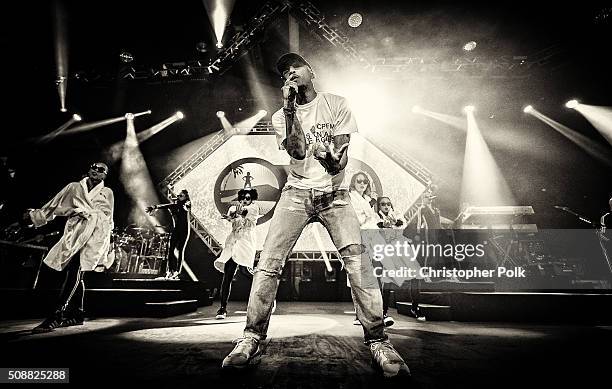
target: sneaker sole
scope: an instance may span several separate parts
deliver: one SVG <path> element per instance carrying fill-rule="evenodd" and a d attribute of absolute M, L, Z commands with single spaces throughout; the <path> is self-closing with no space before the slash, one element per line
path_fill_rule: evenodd
<path fill-rule="evenodd" d="M 410 371 L 400 370 L 395 374 L 389 374 L 385 372 L 384 371 L 380 365 L 378 365 L 374 359 L 371 359 L 371 365 L 374 370 L 377 371 L 382 374 L 384 378 L 390 379 L 398 377 L 411 377 L 411 373 Z"/>
<path fill-rule="evenodd" d="M 269 339 L 268 339 L 261 342 L 257 351 L 255 355 L 244 364 L 240 365 L 221 365 L 222 370 L 238 370 L 256 366 L 260 363 L 264 353 L 269 343 Z"/>
<path fill-rule="evenodd" d="M 31 332 L 32 334 L 47 333 L 53 331 L 55 328 L 51 329 L 32 329 Z M 55 327 L 58 328 L 60 327 Z"/>
<path fill-rule="evenodd" d="M 240 365 L 223 365 L 222 363 L 222 369 L 229 370 L 238 370 L 245 369 L 247 368 L 256 366 L 260 364 L 262 355 L 259 353 L 251 358 L 246 364 Z"/>
<path fill-rule="evenodd" d="M 59 327 L 65 328 L 66 327 L 77 326 L 85 324 L 82 322 L 79 323 L 62 323 Z"/>

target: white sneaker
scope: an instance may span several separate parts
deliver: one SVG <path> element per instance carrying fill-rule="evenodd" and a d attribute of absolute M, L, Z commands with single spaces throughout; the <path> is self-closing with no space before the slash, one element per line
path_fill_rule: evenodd
<path fill-rule="evenodd" d="M 383 324 L 384 322 L 385 327 L 389 327 L 393 325 L 394 324 L 394 320 L 393 317 L 385 315 L 384 314 L 383 320 Z"/>
<path fill-rule="evenodd" d="M 425 322 L 426 321 L 426 317 L 425 316 L 422 312 L 420 308 L 417 308 L 415 312 L 415 310 L 411 308 L 411 315 L 417 319 L 417 321 Z"/>
<path fill-rule="evenodd" d="M 385 377 L 394 377 L 399 375 L 410 376 L 410 370 L 402 358 L 389 341 L 388 340 L 371 343 L 370 348 L 374 366 L 382 371 Z"/>
<path fill-rule="evenodd" d="M 215 319 L 221 320 L 226 318 L 227 314 L 227 312 L 225 308 L 219 308 L 219 309 L 216 314 Z"/>
<path fill-rule="evenodd" d="M 249 365 L 257 362 L 261 354 L 260 351 L 259 342 L 255 338 L 247 337 L 241 338 L 232 341 L 236 345 L 232 351 L 225 357 L 222 363 L 222 368 L 243 368 Z"/>

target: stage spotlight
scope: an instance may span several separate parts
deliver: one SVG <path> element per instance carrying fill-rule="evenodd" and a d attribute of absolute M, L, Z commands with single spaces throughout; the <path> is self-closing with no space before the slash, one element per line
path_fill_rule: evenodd
<path fill-rule="evenodd" d="M 140 116 L 151 114 L 153 112 L 150 110 L 146 110 L 148 111 L 145 111 L 134 114 L 133 115 L 134 118 Z"/>
<path fill-rule="evenodd" d="M 232 125 L 232 132 L 236 134 L 247 134 L 253 130 L 257 125 L 268 113 L 266 110 L 260 110 L 248 118 L 247 118 L 239 122 Z M 224 129 L 226 129 L 226 125 L 224 123 L 224 119 L 222 119 L 222 124 L 224 124 Z"/>
<path fill-rule="evenodd" d="M 205 42 L 201 41 L 202 42 L 198 42 L 196 46 L 196 50 L 201 53 L 206 53 L 208 50 L 207 44 Z"/>
<path fill-rule="evenodd" d="M 130 53 L 124 50 L 123 50 L 119 55 L 120 60 L 125 63 L 129 63 L 133 61 L 134 60 L 134 56 Z"/>
<path fill-rule="evenodd" d="M 420 113 L 422 112 L 422 108 L 420 106 L 416 105 L 412 107 L 412 112 L 415 113 Z"/>
<path fill-rule="evenodd" d="M 348 25 L 353 28 L 355 28 L 359 27 L 362 23 L 363 19 L 361 14 L 359 13 L 354 13 L 350 15 L 348 19 Z"/>
<path fill-rule="evenodd" d="M 137 138 L 138 142 L 141 143 L 147 140 L 159 132 L 177 121 L 182 119 L 184 116 L 181 111 L 177 111 L 176 113 L 160 122 L 145 130 L 138 133 Z"/>
<path fill-rule="evenodd" d="M 469 41 L 471 42 L 467 42 L 463 47 L 463 50 L 466 51 L 471 51 L 475 49 L 477 45 L 478 44 L 474 41 Z"/>
<path fill-rule="evenodd" d="M 65 133 L 65 130 L 69 127 L 75 122 L 81 120 L 80 116 L 74 114 L 68 121 L 63 124 L 58 128 L 50 133 L 41 137 L 34 139 L 35 142 L 39 144 L 45 144 L 51 141 L 61 134 Z"/>
<path fill-rule="evenodd" d="M 54 6 L 54 44 L 55 48 L 56 82 L 56 87 L 58 94 L 61 112 L 67 112 L 66 105 L 67 82 L 68 70 L 68 51 L 67 26 L 67 16 L 62 2 L 53 2 Z"/>
<path fill-rule="evenodd" d="M 532 115 L 546 124 L 575 144 L 591 156 L 598 160 L 609 168 L 612 168 L 612 159 L 609 147 L 604 147 L 601 143 L 590 138 L 581 133 L 566 126 L 541 113 L 534 109 Z M 577 104 L 576 111 L 584 115 L 584 111 L 590 107 L 589 105 Z M 602 135 L 612 143 L 612 137 L 607 136 L 603 131 Z M 590 122 L 596 127 L 596 122 Z M 604 109 L 606 107 L 600 107 Z"/>
<path fill-rule="evenodd" d="M 466 113 L 473 113 L 475 111 L 475 107 L 472 105 L 468 105 L 463 108 L 463 111 Z"/>
<path fill-rule="evenodd" d="M 527 106 L 523 108 L 523 112 L 526 113 L 530 113 L 534 111 L 534 107 L 533 109 L 532 105 L 527 105 Z"/>
<path fill-rule="evenodd" d="M 225 112 L 223 111 L 218 111 L 217 110 L 216 115 L 218 118 L 222 118 L 225 117 Z"/>
<path fill-rule="evenodd" d="M 576 108 L 579 104 L 579 102 L 577 100 L 573 99 L 569 101 L 564 105 L 568 108 L 572 109 Z"/>
<path fill-rule="evenodd" d="M 81 121 L 82 119 L 82 117 L 81 116 L 77 114 L 73 114 L 72 118 L 73 118 L 74 121 Z"/>
<path fill-rule="evenodd" d="M 204 5 L 210 22 L 213 28 L 217 48 L 220 49 L 223 47 L 223 39 L 226 28 L 229 24 L 229 18 L 232 12 L 235 0 L 203 0 Z"/>

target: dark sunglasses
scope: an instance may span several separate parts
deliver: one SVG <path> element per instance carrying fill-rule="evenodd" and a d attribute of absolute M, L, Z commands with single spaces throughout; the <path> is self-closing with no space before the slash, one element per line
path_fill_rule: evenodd
<path fill-rule="evenodd" d="M 94 164 L 93 163 L 90 167 L 90 169 L 100 173 L 107 173 L 107 171 L 106 167 Z"/>
<path fill-rule="evenodd" d="M 380 206 L 391 206 L 391 203 L 389 202 L 382 202 L 381 201 Z"/>
<path fill-rule="evenodd" d="M 363 183 L 368 183 L 370 182 L 366 179 L 356 179 L 356 183 L 365 184 Z"/>
<path fill-rule="evenodd" d="M 251 197 L 250 196 L 246 196 L 241 200 L 251 200 Z"/>

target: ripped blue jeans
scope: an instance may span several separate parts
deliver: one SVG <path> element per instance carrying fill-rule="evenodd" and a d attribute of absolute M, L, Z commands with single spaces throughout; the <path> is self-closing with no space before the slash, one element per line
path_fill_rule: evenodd
<path fill-rule="evenodd" d="M 327 229 L 333 242 L 342 256 L 351 286 L 351 292 L 357 315 L 363 327 L 366 343 L 388 339 L 384 331 L 382 297 L 378 287 L 365 287 L 367 283 L 361 281 L 364 274 L 372 274 L 370 260 L 362 260 L 362 249 L 359 222 L 350 201 L 348 191 L 340 190 L 330 193 L 313 190 L 285 187 L 277 204 L 257 267 L 255 271 L 248 304 L 246 327 L 243 335 L 261 340 L 266 339 L 272 308 L 284 266 L 287 259 L 306 225 L 317 220 Z"/>

